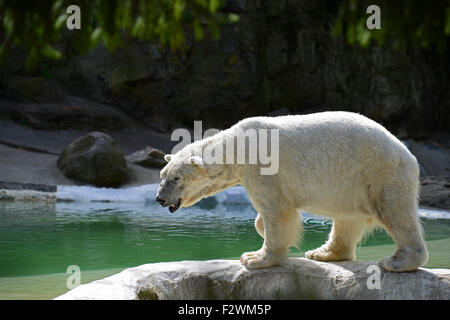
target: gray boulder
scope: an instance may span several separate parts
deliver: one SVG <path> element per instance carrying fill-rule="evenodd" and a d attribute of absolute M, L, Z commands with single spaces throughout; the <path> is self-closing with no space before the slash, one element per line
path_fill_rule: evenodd
<path fill-rule="evenodd" d="M 55 299 L 162 299 L 273 299 L 446 299 L 450 299 L 450 269 L 429 269 L 421 268 L 415 272 L 399 273 L 387 273 L 376 269 L 377 262 L 348 262 L 328 263 L 309 260 L 302 258 L 291 258 L 281 266 L 264 269 L 246 269 L 236 260 L 188 261 L 148 264 L 124 270 L 118 274 L 77 287 Z M 378 276 L 378 284 L 372 281 Z"/>
<path fill-rule="evenodd" d="M 80 182 L 91 184 L 100 187 L 115 187 L 124 181 L 127 171 L 126 161 L 122 152 L 114 140 L 109 135 L 99 132 L 92 132 L 75 140 L 64 149 L 57 161 L 58 167 L 66 177 L 74 179 Z"/>
<path fill-rule="evenodd" d="M 126 155 L 126 160 L 130 162 L 144 167 L 153 168 L 162 168 L 168 163 L 164 159 L 165 153 L 160 150 L 153 148 L 147 146 L 144 150 L 140 150 L 133 153 L 127 156 Z"/>

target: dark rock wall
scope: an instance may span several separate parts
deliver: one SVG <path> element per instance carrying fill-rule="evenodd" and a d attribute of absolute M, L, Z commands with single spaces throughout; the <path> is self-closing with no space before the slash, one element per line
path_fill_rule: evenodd
<path fill-rule="evenodd" d="M 241 14 L 238 24 L 223 26 L 220 40 L 193 41 L 190 28 L 186 27 L 188 40 L 182 52 L 172 52 L 157 45 L 126 40 L 124 46 L 113 53 L 109 53 L 100 45 L 84 55 L 78 55 L 65 45 L 63 60 L 45 67 L 45 75 L 57 81 L 62 88 L 50 93 L 59 99 L 63 90 L 69 94 L 113 105 L 151 127 L 164 132 L 179 127 L 193 128 L 193 120 L 203 120 L 203 128 L 226 128 L 242 118 L 258 115 L 292 113 L 306 113 L 325 110 L 348 110 L 362 113 L 382 123 L 401 138 L 408 137 L 417 139 L 429 137 L 434 132 L 447 130 L 450 117 L 450 58 L 449 49 L 442 55 L 430 50 L 410 48 L 402 52 L 394 50 L 389 46 L 364 49 L 346 45 L 342 39 L 332 38 L 330 30 L 337 13 L 337 6 L 334 1 L 320 0 L 277 0 L 266 1 L 244 0 L 229 0 L 225 10 Z M 20 68 L 12 69 L 12 73 L 21 74 Z M 9 92 L 21 92 L 12 88 Z M 2 89 L 2 95 L 9 91 Z"/>

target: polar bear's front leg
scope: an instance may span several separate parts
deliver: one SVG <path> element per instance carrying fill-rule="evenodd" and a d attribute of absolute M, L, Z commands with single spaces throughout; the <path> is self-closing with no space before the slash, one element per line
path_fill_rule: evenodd
<path fill-rule="evenodd" d="M 360 219 L 355 220 L 345 219 L 337 219 L 333 221 L 333 226 L 327 242 L 319 248 L 305 252 L 305 257 L 312 260 L 323 261 L 339 261 L 348 260 L 353 261 L 356 257 L 356 246 L 363 236 L 367 226 L 367 221 Z"/>
<path fill-rule="evenodd" d="M 249 268 L 265 268 L 280 264 L 286 259 L 289 246 L 295 245 L 299 236 L 301 226 L 298 213 L 294 210 L 293 211 L 282 215 L 276 214 L 274 215 L 261 213 L 256 220 L 255 223 L 258 233 L 262 230 L 258 230 L 258 224 L 264 226 L 263 229 L 264 242 L 262 248 L 253 252 L 247 252 L 242 255 L 240 260 L 243 265 Z M 262 219 L 258 223 L 258 218 Z"/>
<path fill-rule="evenodd" d="M 264 225 L 261 214 L 258 213 L 258 215 L 255 220 L 255 228 L 259 235 L 264 239 Z"/>
<path fill-rule="evenodd" d="M 264 245 L 261 249 L 251 252 L 246 252 L 242 254 L 240 260 L 243 265 L 249 268 L 265 268 L 277 265 L 284 261 L 287 256 L 287 250 L 281 250 L 273 252 Z"/>

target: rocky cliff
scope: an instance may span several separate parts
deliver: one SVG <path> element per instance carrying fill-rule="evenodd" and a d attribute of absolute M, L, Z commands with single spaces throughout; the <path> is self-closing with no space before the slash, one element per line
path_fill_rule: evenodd
<path fill-rule="evenodd" d="M 123 47 L 110 54 L 101 44 L 84 55 L 75 53 L 68 43 L 60 43 L 64 53 L 62 60 L 56 62 L 44 62 L 31 74 L 22 69 L 23 54 L 15 52 L 2 70 L 2 83 L 1 96 L 27 103 L 49 104 L 61 114 L 62 107 L 57 104 L 70 104 L 64 96 L 73 96 L 115 106 L 150 127 L 164 132 L 179 127 L 192 127 L 194 120 L 203 120 L 203 127 L 225 128 L 245 117 L 270 114 L 305 113 L 323 110 L 346 110 L 360 112 L 383 124 L 400 137 L 427 138 L 433 133 L 447 129 L 450 118 L 450 80 L 450 51 L 440 54 L 432 50 L 409 48 L 404 51 L 395 51 L 390 45 L 365 49 L 347 46 L 342 39 L 333 38 L 329 32 L 338 10 L 334 1 L 314 0 L 291 1 L 287 0 L 228 0 L 225 10 L 240 14 L 239 23 L 222 26 L 220 40 L 205 39 L 199 42 L 193 42 L 190 29 L 186 25 L 187 41 L 182 51 L 172 52 L 157 45 L 125 39 Z M 20 121 L 31 126 L 44 123 L 40 118 L 49 119 L 49 112 L 34 112 L 32 118 L 25 115 L 33 111 L 16 108 L 7 112 Z M 90 129 L 97 129 L 94 124 L 103 122 L 114 128 L 123 126 L 119 120 L 88 117 Z M 80 126 L 80 111 L 71 105 L 65 105 L 68 120 L 76 114 Z M 59 114 L 58 123 L 64 123 Z"/>

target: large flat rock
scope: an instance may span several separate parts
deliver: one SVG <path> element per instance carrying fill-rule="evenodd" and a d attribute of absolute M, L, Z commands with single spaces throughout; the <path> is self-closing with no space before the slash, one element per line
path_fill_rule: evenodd
<path fill-rule="evenodd" d="M 148 264 L 124 270 L 118 274 L 77 287 L 55 299 L 136 299 L 140 298 L 163 299 L 446 299 L 450 299 L 450 269 L 429 269 L 421 268 L 415 272 L 401 273 L 391 273 L 380 271 L 379 276 L 379 289 L 375 288 L 369 289 L 368 282 L 378 274 L 370 268 L 378 262 L 348 262 L 328 263 L 312 261 L 302 258 L 289 258 L 285 264 L 274 268 L 251 270 L 244 267 L 236 260 L 188 261 Z"/>

